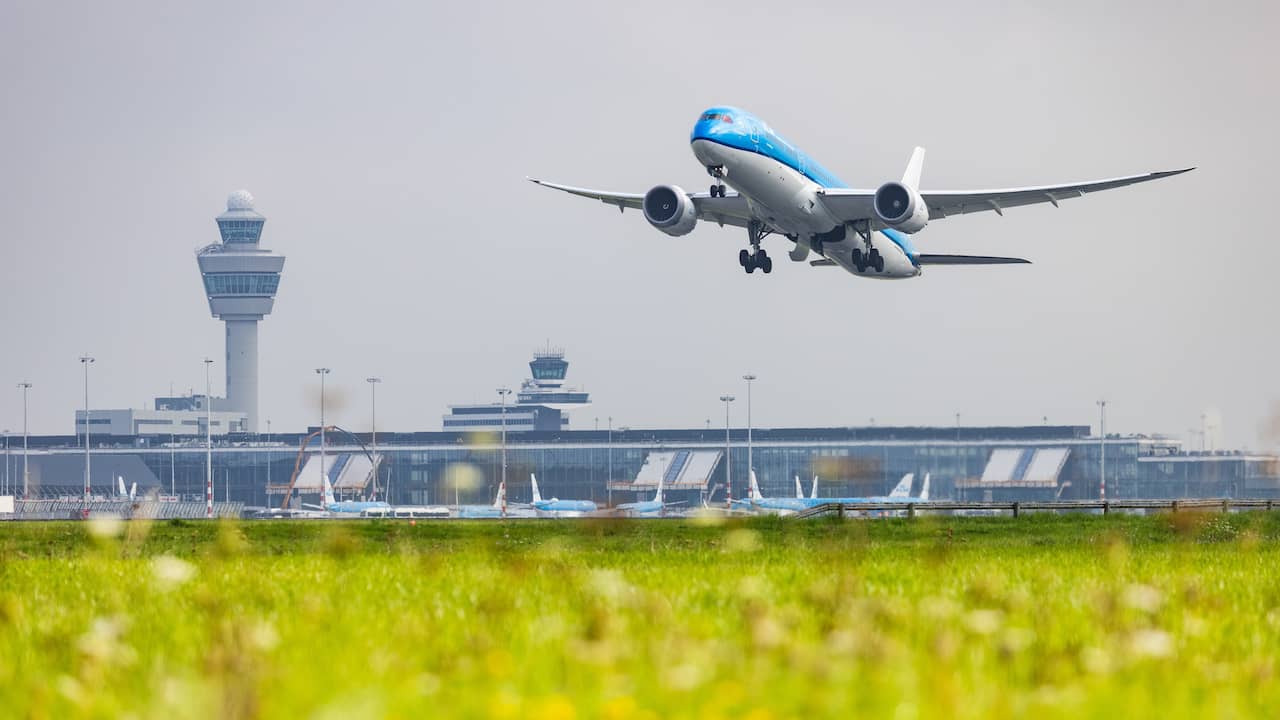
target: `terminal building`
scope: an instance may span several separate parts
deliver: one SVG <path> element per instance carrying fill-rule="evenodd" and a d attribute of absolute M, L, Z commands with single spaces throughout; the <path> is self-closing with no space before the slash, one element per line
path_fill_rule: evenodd
<path fill-rule="evenodd" d="M 1100 452 L 1106 452 L 1106 498 L 1174 498 L 1187 497 L 1280 498 L 1280 469 L 1276 457 L 1236 453 L 1186 453 L 1176 439 L 1139 436 L 1093 437 L 1088 426 L 1031 426 L 1023 427 L 884 427 L 754 428 L 751 455 L 765 495 L 792 496 L 796 475 L 807 483 L 817 474 L 821 496 L 885 495 L 906 473 L 915 473 L 917 494 L 924 475 L 930 474 L 932 499 L 997 500 L 1095 499 L 1102 495 Z M 543 495 L 615 504 L 651 494 L 660 474 L 672 500 L 724 502 L 729 477 L 733 498 L 746 496 L 747 429 L 734 427 L 727 448 L 723 429 L 692 429 L 527 431 L 507 436 L 508 499 L 518 502 L 530 500 L 529 474 L 536 473 Z M 502 445 L 493 433 L 378 431 L 377 497 L 409 505 L 491 502 L 501 475 Z M 212 453 L 215 498 L 256 506 L 281 506 L 287 495 L 268 487 L 309 486 L 293 502 L 314 502 L 319 478 L 294 477 L 319 454 L 313 437 L 302 454 L 298 449 L 311 433 L 277 434 L 232 433 L 215 437 Z M 92 437 L 94 492 L 107 492 L 115 477 L 187 499 L 204 498 L 205 452 L 203 439 L 134 434 Z M 79 496 L 83 482 L 84 452 L 74 435 L 30 438 L 32 497 Z M 368 459 L 369 434 L 329 436 L 326 468 L 348 496 L 368 494 L 373 476 Z M 21 448 L 10 447 L 4 458 L 11 473 L 21 473 Z"/>

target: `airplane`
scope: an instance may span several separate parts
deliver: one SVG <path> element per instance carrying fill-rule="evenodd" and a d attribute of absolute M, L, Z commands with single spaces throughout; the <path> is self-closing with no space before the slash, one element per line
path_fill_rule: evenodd
<path fill-rule="evenodd" d="M 458 506 L 456 517 L 463 519 L 501 518 L 510 517 L 522 517 L 527 516 L 527 507 L 514 504 L 509 505 L 506 499 L 505 481 L 500 481 L 494 503 L 490 505 L 466 505 Z M 523 512 L 517 508 L 526 508 Z"/>
<path fill-rule="evenodd" d="M 327 472 L 321 471 L 323 493 L 321 505 L 304 504 L 304 508 L 318 509 L 334 514 L 358 515 L 364 511 L 373 510 L 392 509 L 391 505 L 382 501 L 336 501 Z"/>
<path fill-rule="evenodd" d="M 595 502 L 582 500 L 560 500 L 556 497 L 546 501 L 541 497 L 535 475 L 531 473 L 532 499 L 531 504 L 539 516 L 550 517 L 580 517 L 597 511 Z"/>
<path fill-rule="evenodd" d="M 629 517 L 654 516 L 665 516 L 666 508 L 680 503 L 666 503 L 664 500 L 663 475 L 658 478 L 657 490 L 653 500 L 619 504 L 616 509 Z"/>
<path fill-rule="evenodd" d="M 686 236 L 702 221 L 745 228 L 749 247 L 740 251 L 738 261 L 747 274 L 772 271 L 772 260 L 760 244 L 768 235 L 781 235 L 793 243 L 788 258 L 801 263 L 814 254 L 811 266 L 838 266 L 860 278 L 901 279 L 920 277 L 925 266 L 1028 264 L 1021 258 L 923 253 L 916 249 L 911 238 L 931 221 L 988 210 L 1001 216 L 1010 208 L 1042 203 L 1055 205 L 1069 198 L 1182 174 L 1195 168 L 1161 171 L 1094 181 L 990 190 L 922 190 L 920 186 L 925 150 L 916 146 L 901 180 L 883 183 L 876 189 L 853 189 L 778 134 L 762 120 L 739 108 L 723 106 L 706 109 L 695 123 L 690 138 L 692 153 L 714 179 L 709 192 L 688 193 L 676 185 L 658 185 L 643 193 L 619 193 L 583 188 L 527 178 L 537 184 L 619 207 L 639 209 L 652 226 L 670 236 Z"/>
<path fill-rule="evenodd" d="M 751 470 L 749 474 L 748 495 L 745 500 L 733 500 L 732 509 L 743 510 L 751 510 L 768 514 L 787 515 L 802 511 L 811 506 L 806 498 L 799 492 L 796 498 L 784 497 L 764 497 L 760 490 L 755 472 Z M 797 478 L 797 489 L 799 488 Z"/>

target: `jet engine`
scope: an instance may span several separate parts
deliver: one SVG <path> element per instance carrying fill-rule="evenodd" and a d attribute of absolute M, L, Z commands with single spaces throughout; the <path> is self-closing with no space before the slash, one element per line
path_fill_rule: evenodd
<path fill-rule="evenodd" d="M 898 182 L 888 182 L 879 187 L 875 193 L 873 202 L 875 212 L 879 219 L 891 228 L 910 234 L 918 232 L 925 227 L 929 219 L 929 210 L 923 199 L 916 190 Z"/>
<path fill-rule="evenodd" d="M 684 191 L 676 185 L 659 185 L 649 190 L 645 195 L 643 201 L 643 213 L 647 221 L 654 227 L 671 236 L 681 236 L 693 231 L 697 221 L 697 214 L 692 202 Z"/>

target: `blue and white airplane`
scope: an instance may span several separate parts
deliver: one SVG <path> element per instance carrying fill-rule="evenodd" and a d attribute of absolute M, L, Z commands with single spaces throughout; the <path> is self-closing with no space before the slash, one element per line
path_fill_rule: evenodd
<path fill-rule="evenodd" d="M 707 193 L 689 193 L 674 185 L 659 185 L 642 194 L 607 192 L 530 179 L 537 184 L 625 208 L 640 209 L 650 225 L 671 236 L 686 236 L 700 220 L 746 228 L 749 248 L 739 251 L 739 263 L 747 273 L 772 271 L 772 261 L 760 242 L 769 235 L 782 235 L 792 242 L 789 259 L 801 263 L 815 253 L 811 266 L 839 266 L 860 277 L 887 279 L 914 278 L 928 265 L 986 265 L 1030 262 L 1019 258 L 931 254 L 918 251 L 910 238 L 933 220 L 988 210 L 1002 216 L 1008 208 L 1041 203 L 1055 205 L 1069 198 L 1180 174 L 1195 168 L 1147 173 L 1095 181 L 991 190 L 922 190 L 920 184 L 925 150 L 917 146 L 900 181 L 885 182 L 876 189 L 853 189 L 748 112 L 734 107 L 712 107 L 700 115 L 690 136 L 693 155 L 715 180 Z"/>
<path fill-rule="evenodd" d="M 382 501 L 337 501 L 334 495 L 333 488 L 326 472 L 321 472 L 322 480 L 322 503 L 318 508 L 331 514 L 358 515 L 363 511 L 375 509 L 389 509 L 393 507 Z M 315 507 L 310 504 L 303 507 Z"/>
<path fill-rule="evenodd" d="M 490 505 L 463 505 L 458 507 L 456 515 L 459 519 L 485 519 L 515 517 L 531 517 L 528 506 L 507 503 L 505 481 L 500 481 L 494 503 Z"/>
<path fill-rule="evenodd" d="M 659 475 L 656 493 L 653 499 L 649 501 L 641 501 L 620 504 L 615 508 L 627 517 L 659 517 L 664 516 L 667 508 L 680 503 L 665 503 L 664 498 L 663 476 Z"/>
<path fill-rule="evenodd" d="M 544 500 L 541 496 L 535 475 L 531 473 L 532 499 L 531 505 L 536 510 L 538 515 L 544 517 L 581 517 L 596 512 L 597 506 L 594 502 L 583 500 L 562 500 L 555 498 Z"/>

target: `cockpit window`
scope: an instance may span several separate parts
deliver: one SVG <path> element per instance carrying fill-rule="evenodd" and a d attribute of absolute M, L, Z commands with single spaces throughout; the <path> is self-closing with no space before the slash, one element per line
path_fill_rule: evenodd
<path fill-rule="evenodd" d="M 712 121 L 719 120 L 726 123 L 732 123 L 733 121 L 731 116 L 727 114 L 709 112 L 704 114 L 700 117 L 700 121 Z"/>

